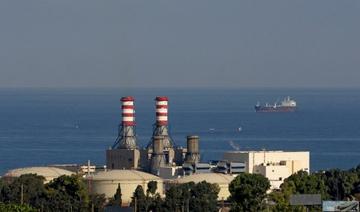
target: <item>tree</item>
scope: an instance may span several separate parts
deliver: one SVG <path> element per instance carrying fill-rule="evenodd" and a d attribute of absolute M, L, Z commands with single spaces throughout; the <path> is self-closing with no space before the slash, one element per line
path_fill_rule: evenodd
<path fill-rule="evenodd" d="M 145 203 L 146 199 L 146 196 L 145 196 L 143 187 L 140 185 L 138 185 L 135 190 L 133 194 L 131 205 L 132 207 L 136 208 L 136 212 L 139 211 L 146 211 Z"/>
<path fill-rule="evenodd" d="M 121 190 L 120 183 L 119 183 L 116 191 L 112 200 L 111 201 L 111 205 L 117 205 L 121 207 L 122 203 L 122 197 L 121 199 L 122 195 Z"/>
<path fill-rule="evenodd" d="M 217 204 L 218 194 L 220 190 L 218 184 L 211 184 L 205 181 L 202 181 L 202 182 L 195 184 L 193 188 L 190 193 L 191 196 L 190 201 L 190 206 L 189 206 L 191 211 L 208 211 L 213 212 L 217 211 Z M 185 191 L 184 194 L 186 193 Z"/>
<path fill-rule="evenodd" d="M 229 187 L 230 195 L 229 199 L 232 205 L 231 208 L 232 211 L 260 211 L 263 207 L 264 200 L 266 196 L 266 193 L 270 186 L 268 179 L 263 176 L 258 174 L 254 174 L 242 173 L 237 176 L 230 184 Z"/>
<path fill-rule="evenodd" d="M 20 212 L 36 212 L 38 211 L 30 206 L 26 205 L 22 205 L 10 203 L 9 204 L 1 203 L 0 201 L 0 211 L 3 212 L 15 212 L 13 211 Z"/>
<path fill-rule="evenodd" d="M 177 211 L 181 211 L 181 207 L 184 203 L 184 194 L 185 187 L 181 185 L 171 185 L 169 189 L 166 192 L 165 196 L 164 207 L 166 211 L 171 211 L 175 212 Z M 187 199 L 190 199 L 190 194 L 189 194 Z M 186 185 L 190 185 L 188 184 L 183 184 Z"/>
<path fill-rule="evenodd" d="M 93 209 L 94 212 L 99 212 L 104 211 L 105 202 L 106 202 L 105 194 L 90 194 L 89 199 L 90 197 L 89 209 Z"/>
<path fill-rule="evenodd" d="M 329 170 L 324 173 L 325 177 L 325 183 L 328 188 L 328 195 L 329 193 L 331 199 L 336 200 L 345 200 L 351 196 L 353 192 L 354 189 L 359 181 L 359 177 L 357 173 L 352 170 L 347 171 L 343 171 L 338 169 L 331 169 L 333 170 Z"/>
<path fill-rule="evenodd" d="M 44 177 L 33 174 L 25 174 L 11 180 L 7 185 L 4 181 L 2 187 L 3 187 L 1 192 L 3 201 L 18 204 L 28 204 L 36 208 L 40 208 L 45 202 L 46 194 L 46 190 L 44 184 Z"/>
<path fill-rule="evenodd" d="M 160 210 L 162 205 L 162 201 L 160 196 L 157 192 L 156 194 L 157 188 L 157 181 L 149 181 L 147 185 L 147 188 L 145 200 L 145 210 L 148 211 L 156 211 Z"/>
<path fill-rule="evenodd" d="M 0 202 L 4 202 L 5 200 L 5 196 L 6 190 L 8 190 L 7 186 L 8 187 L 3 178 L 0 178 Z"/>
<path fill-rule="evenodd" d="M 60 176 L 44 186 L 44 179 L 42 176 L 38 176 L 34 174 L 26 174 L 19 177 L 8 179 L 0 179 L 0 202 L 10 203 L 2 207 L 10 208 L 17 207 L 23 208 L 21 204 L 28 205 L 35 210 L 42 211 L 88 211 L 91 207 L 96 211 L 101 211 L 104 205 L 105 199 L 104 195 L 89 195 L 82 178 L 76 175 L 70 176 Z M 18 210 L 22 212 L 22 209 Z"/>
<path fill-rule="evenodd" d="M 48 191 L 47 194 L 48 203 L 46 206 L 49 211 L 65 211 L 69 210 L 76 211 L 87 211 L 89 204 L 89 196 L 84 183 L 80 177 L 75 175 L 67 176 L 63 175 L 55 179 L 49 183 L 46 187 Z"/>
<path fill-rule="evenodd" d="M 192 182 L 184 184 L 176 185 L 172 185 L 166 192 L 166 196 L 164 204 L 164 211 L 193 211 L 197 212 L 204 211 L 217 211 L 217 200 L 218 196 L 219 188 L 217 184 L 211 184 L 204 181 L 196 184 Z"/>
<path fill-rule="evenodd" d="M 269 196 L 269 200 L 273 201 L 276 204 L 271 208 L 275 211 L 304 211 L 307 209 L 303 206 L 290 206 L 290 197 L 294 194 L 320 194 L 324 200 L 328 198 L 327 190 L 328 190 L 325 184 L 324 177 L 323 173 L 318 173 L 310 174 L 305 171 L 300 171 L 290 176 L 284 180 L 284 183 L 280 187 L 280 191 L 273 191 Z M 321 210 L 319 206 L 308 206 L 308 209 L 318 211 L 316 210 Z"/>
<path fill-rule="evenodd" d="M 291 182 L 293 183 L 294 191 L 293 189 L 294 194 L 321 194 L 323 198 L 327 198 L 327 188 L 325 184 L 323 176 L 321 173 L 309 174 L 308 172 L 304 171 L 300 171 L 296 173 L 285 179 L 283 184 L 281 187 L 289 186 L 288 185 L 288 183 Z"/>
<path fill-rule="evenodd" d="M 157 188 L 157 181 L 149 181 L 147 185 L 148 189 L 147 187 L 147 194 L 155 195 Z"/>

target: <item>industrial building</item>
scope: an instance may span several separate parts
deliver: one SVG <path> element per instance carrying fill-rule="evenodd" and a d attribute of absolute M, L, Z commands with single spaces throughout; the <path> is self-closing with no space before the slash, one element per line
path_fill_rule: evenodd
<path fill-rule="evenodd" d="M 123 206 L 129 206 L 133 195 L 133 193 L 138 185 L 141 185 L 146 192 L 148 182 L 153 181 L 157 181 L 157 191 L 162 197 L 164 194 L 163 185 L 163 181 L 161 178 L 151 174 L 135 170 L 111 170 L 109 171 L 102 171 L 95 174 L 87 177 L 88 183 L 90 186 L 89 190 L 93 193 L 101 194 L 105 194 L 105 198 L 109 198 L 113 197 L 119 184 L 120 184 L 122 195 L 122 202 Z"/>
<path fill-rule="evenodd" d="M 108 169 L 133 169 L 145 171 L 168 179 L 183 175 L 183 167 L 184 162 L 193 166 L 200 162 L 199 143 L 199 136 L 187 136 L 187 148 L 184 148 L 177 146 L 170 135 L 168 124 L 168 97 L 161 96 L 155 97 L 155 122 L 153 126 L 153 133 L 147 146 L 143 148 L 139 147 L 138 148 L 135 127 L 135 99 L 130 96 L 121 98 L 122 121 L 119 126 L 119 132 L 116 140 L 112 147 L 106 151 L 106 165 Z"/>
<path fill-rule="evenodd" d="M 224 153 L 224 160 L 231 162 L 237 162 L 245 164 L 245 171 L 248 173 L 254 173 L 261 174 L 269 179 L 271 185 L 271 189 L 278 189 L 285 179 L 291 175 L 301 170 L 304 171 L 310 172 L 310 153 L 306 151 L 300 152 L 268 151 L 233 151 Z"/>

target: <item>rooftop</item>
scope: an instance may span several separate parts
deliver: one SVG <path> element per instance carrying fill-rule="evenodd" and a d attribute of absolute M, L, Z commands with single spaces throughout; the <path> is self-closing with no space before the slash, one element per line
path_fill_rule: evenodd
<path fill-rule="evenodd" d="M 56 178 L 62 175 L 71 175 L 75 173 L 64 169 L 63 169 L 52 167 L 27 167 L 25 168 L 21 168 L 10 170 L 3 176 L 8 177 L 18 177 L 25 174 L 36 174 L 42 176 L 46 178 Z"/>
<path fill-rule="evenodd" d="M 208 182 L 208 183 L 227 184 L 229 184 L 235 177 L 231 175 L 222 174 L 218 173 L 201 173 L 197 174 L 194 174 L 177 179 L 176 179 L 171 182 L 178 183 L 186 183 L 191 182 L 198 183 L 204 181 Z"/>
<path fill-rule="evenodd" d="M 138 181 L 163 180 L 159 177 L 145 172 L 134 170 L 127 170 L 123 169 L 125 170 L 114 170 L 97 172 L 92 178 L 94 180 L 118 180 L 122 181 L 123 180 L 134 181 Z"/>

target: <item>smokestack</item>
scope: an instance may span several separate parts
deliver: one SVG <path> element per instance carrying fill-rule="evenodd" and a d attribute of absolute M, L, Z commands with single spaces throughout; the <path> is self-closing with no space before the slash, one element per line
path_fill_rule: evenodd
<path fill-rule="evenodd" d="M 152 146 L 153 150 L 152 149 L 151 166 L 151 172 L 154 174 L 159 175 L 159 168 L 165 165 L 165 158 L 163 148 L 164 150 L 163 143 L 164 136 L 154 136 L 153 138 L 153 142 Z"/>
<path fill-rule="evenodd" d="M 164 150 L 174 149 L 173 148 L 173 143 L 172 139 L 169 134 L 168 123 L 168 97 L 163 96 L 159 96 L 155 98 L 156 114 L 156 122 L 154 125 L 153 136 L 163 136 L 163 144 Z M 152 138 L 150 142 L 148 143 L 147 148 L 151 150 L 152 149 L 153 141 L 155 139 Z M 173 159 L 169 158 L 170 162 L 171 161 Z"/>
<path fill-rule="evenodd" d="M 130 96 L 126 97 L 122 97 L 120 101 L 121 101 L 122 117 L 122 126 L 135 126 L 135 119 L 134 115 L 135 111 L 134 104 L 134 98 Z"/>
<path fill-rule="evenodd" d="M 122 149 L 135 149 L 137 148 L 135 130 L 135 113 L 134 98 L 130 96 L 126 97 L 122 97 L 120 101 L 121 101 L 122 117 L 122 121 L 119 127 L 119 131 L 118 136 L 112 148 L 115 149 L 115 148 Z"/>
<path fill-rule="evenodd" d="M 159 126 L 167 126 L 168 124 L 168 98 L 166 97 L 156 97 L 155 102 L 156 100 L 156 125 Z"/>
<path fill-rule="evenodd" d="M 191 136 L 187 136 L 187 151 L 185 159 L 185 162 L 190 163 L 197 163 L 200 161 L 199 144 L 199 136 L 193 135 Z"/>

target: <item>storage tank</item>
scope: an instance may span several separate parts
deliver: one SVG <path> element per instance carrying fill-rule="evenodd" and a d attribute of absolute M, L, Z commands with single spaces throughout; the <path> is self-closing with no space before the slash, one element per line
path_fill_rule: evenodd
<path fill-rule="evenodd" d="M 133 170 L 112 170 L 110 171 L 105 171 L 99 172 L 92 176 L 88 178 L 90 186 L 91 184 L 91 189 L 90 189 L 92 193 L 101 194 L 105 194 L 105 198 L 109 198 L 113 197 L 119 184 L 120 184 L 122 196 L 122 202 L 123 206 L 129 206 L 131 202 L 131 198 L 133 195 L 133 193 L 138 185 L 142 186 L 146 193 L 148 182 L 153 181 L 157 181 L 157 192 L 162 196 L 164 195 L 163 190 L 163 180 L 157 176 L 147 173 L 139 171 Z"/>
<path fill-rule="evenodd" d="M 76 173 L 67 170 L 53 167 L 24 167 L 26 168 L 21 168 L 9 170 L 3 177 L 6 178 L 20 177 L 21 175 L 28 174 L 35 174 L 41 176 L 43 176 L 45 179 L 44 183 L 47 183 L 54 179 L 59 177 L 63 175 L 67 175 L 69 176 Z"/>
<path fill-rule="evenodd" d="M 199 174 L 194 174 L 177 179 L 167 182 L 170 184 L 183 184 L 191 182 L 198 183 L 204 181 L 213 184 L 215 183 L 219 185 L 220 190 L 218 196 L 218 200 L 226 200 L 230 195 L 230 193 L 228 189 L 231 182 L 234 178 L 234 176 L 217 173 L 201 173 Z"/>

